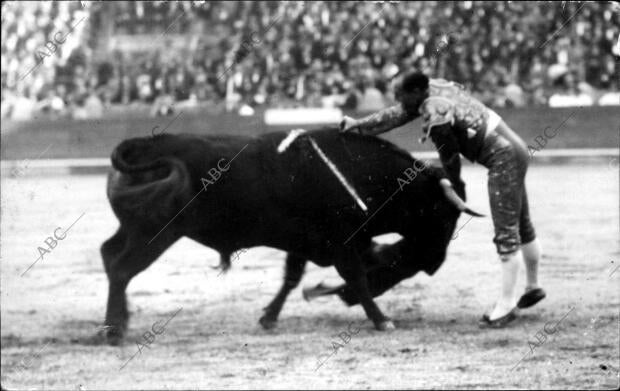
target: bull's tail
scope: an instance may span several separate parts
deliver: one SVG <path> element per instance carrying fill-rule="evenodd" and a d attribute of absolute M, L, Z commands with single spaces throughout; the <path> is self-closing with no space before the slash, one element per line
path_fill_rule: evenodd
<path fill-rule="evenodd" d="M 124 140 L 114 151 L 111 158 L 114 169 L 108 177 L 107 194 L 115 214 L 122 220 L 145 219 L 152 222 L 169 219 L 191 199 L 192 187 L 190 181 L 190 175 L 184 162 L 175 157 L 156 154 L 148 143 L 154 142 L 147 139 Z"/>
<path fill-rule="evenodd" d="M 151 148 L 154 142 L 154 139 L 145 138 L 143 139 L 132 139 L 121 142 L 112 152 L 111 159 L 112 166 L 117 170 L 124 173 L 138 173 L 153 170 L 161 167 L 166 164 L 160 156 L 150 161 L 142 162 L 138 161 L 142 152 Z"/>

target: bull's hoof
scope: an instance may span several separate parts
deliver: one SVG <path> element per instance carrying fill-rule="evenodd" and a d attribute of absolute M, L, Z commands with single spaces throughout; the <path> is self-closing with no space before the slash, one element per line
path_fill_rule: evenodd
<path fill-rule="evenodd" d="M 107 344 L 107 342 L 105 338 L 101 332 L 96 333 L 82 338 L 80 337 L 70 339 L 71 343 L 78 344 L 88 345 L 93 346 L 101 346 Z"/>
<path fill-rule="evenodd" d="M 106 341 L 108 345 L 113 346 L 119 346 L 123 343 L 124 331 L 122 328 L 115 326 L 102 326 L 98 334 Z"/>
<path fill-rule="evenodd" d="M 394 324 L 391 320 L 387 320 L 377 323 L 375 326 L 377 330 L 382 331 L 391 331 L 396 329 L 395 325 Z"/>
<path fill-rule="evenodd" d="M 109 346 L 121 346 L 123 342 L 123 337 L 118 335 L 108 335 L 107 337 L 106 335 L 106 340 Z"/>
<path fill-rule="evenodd" d="M 268 317 L 267 315 L 263 315 L 259 320 L 259 322 L 263 328 L 264 329 L 266 330 L 270 330 L 276 327 L 277 323 L 277 319 L 273 319 Z"/>

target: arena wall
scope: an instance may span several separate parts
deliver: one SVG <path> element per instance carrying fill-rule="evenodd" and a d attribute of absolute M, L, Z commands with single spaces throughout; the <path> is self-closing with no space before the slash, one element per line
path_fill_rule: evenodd
<path fill-rule="evenodd" d="M 81 120 L 60 119 L 56 120 L 40 119 L 29 121 L 2 121 L 2 140 L 0 153 L 2 160 L 35 159 L 45 150 L 41 158 L 106 158 L 119 142 L 126 138 L 151 135 L 152 129 L 156 127 L 155 132 L 159 132 L 168 126 L 165 132 L 174 133 L 182 132 L 210 134 L 223 133 L 235 135 L 254 135 L 276 130 L 287 130 L 300 125 L 267 126 L 264 122 L 264 111 L 258 111 L 252 116 L 243 117 L 235 113 L 209 113 L 204 110 L 185 110 L 177 116 L 150 118 L 146 111 L 123 110 L 109 113 L 103 119 Z M 573 148 L 617 148 L 619 144 L 620 128 L 620 118 L 617 107 L 559 108 L 541 108 L 498 110 L 498 112 L 513 129 L 517 131 L 528 144 L 540 148 L 536 141 L 546 131 L 548 135 L 556 134 L 544 145 L 544 149 Z M 422 145 L 416 141 L 421 135 L 420 126 L 422 122 L 418 120 L 383 136 L 387 139 L 411 151 L 431 151 L 433 146 L 428 142 Z M 347 112 L 349 116 L 359 117 L 365 113 Z M 306 129 L 324 125 L 307 124 Z"/>

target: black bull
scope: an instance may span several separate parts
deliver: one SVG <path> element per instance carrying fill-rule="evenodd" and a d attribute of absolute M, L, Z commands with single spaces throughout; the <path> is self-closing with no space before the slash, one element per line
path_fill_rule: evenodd
<path fill-rule="evenodd" d="M 288 134 L 277 132 L 255 137 L 172 135 L 130 139 L 121 143 L 112 154 L 113 169 L 108 179 L 108 198 L 120 224 L 118 231 L 102 245 L 101 251 L 109 283 L 105 333 L 110 343 L 120 343 L 129 319 L 125 290 L 131 279 L 146 268 L 177 240 L 185 236 L 220 252 L 222 267 L 227 268 L 233 251 L 254 246 L 270 246 L 287 252 L 285 280 L 280 291 L 266 309 L 261 321 L 266 328 L 274 324 L 288 294 L 299 282 L 307 259 L 321 266 L 334 265 L 346 283 L 353 301 L 359 300 L 368 316 L 379 330 L 394 327 L 372 299 L 402 280 L 422 270 L 432 275 L 443 263 L 460 211 L 447 197 L 439 181 L 445 174 L 442 169 L 426 165 L 390 143 L 380 139 L 326 129 L 302 135 L 280 154 L 276 148 Z M 310 144 L 309 135 L 340 170 L 369 208 L 365 214 Z M 370 238 L 389 232 L 397 232 L 404 238 L 381 252 L 375 252 Z M 416 166 L 416 178 L 404 184 L 405 171 Z M 457 185 L 457 193 L 464 199 L 464 188 Z M 452 178 L 454 183 L 460 183 L 460 178 Z"/>

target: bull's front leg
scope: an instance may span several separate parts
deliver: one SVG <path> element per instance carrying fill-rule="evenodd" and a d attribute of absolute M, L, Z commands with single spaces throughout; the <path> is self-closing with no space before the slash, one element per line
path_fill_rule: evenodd
<path fill-rule="evenodd" d="M 366 272 L 363 267 L 361 257 L 354 254 L 350 254 L 345 261 L 338 261 L 335 265 L 339 273 L 350 287 L 355 291 L 365 312 L 368 317 L 374 324 L 376 329 L 382 331 L 391 330 L 395 329 L 393 322 L 387 317 L 381 311 L 374 301 L 369 290 Z"/>
<path fill-rule="evenodd" d="M 286 260 L 284 280 L 282 285 L 278 293 L 268 306 L 264 308 L 264 315 L 258 320 L 264 329 L 271 329 L 276 325 L 279 314 L 290 291 L 297 287 L 303 274 L 307 260 L 305 259 L 288 253 Z"/>
<path fill-rule="evenodd" d="M 397 259 L 393 254 L 392 248 L 396 244 L 386 245 L 373 243 L 370 249 L 366 250 L 362 255 L 363 265 L 367 272 L 369 290 L 373 298 L 378 295 L 375 291 L 375 285 L 371 278 L 379 270 L 391 269 L 396 264 Z M 303 292 L 303 296 L 306 301 L 310 301 L 318 297 L 330 295 L 339 295 L 342 300 L 348 305 L 359 304 L 359 300 L 354 290 L 346 284 L 342 284 L 338 286 L 328 286 L 320 282 L 315 288 L 304 288 Z M 381 273 L 381 278 L 385 277 L 384 273 Z"/>

